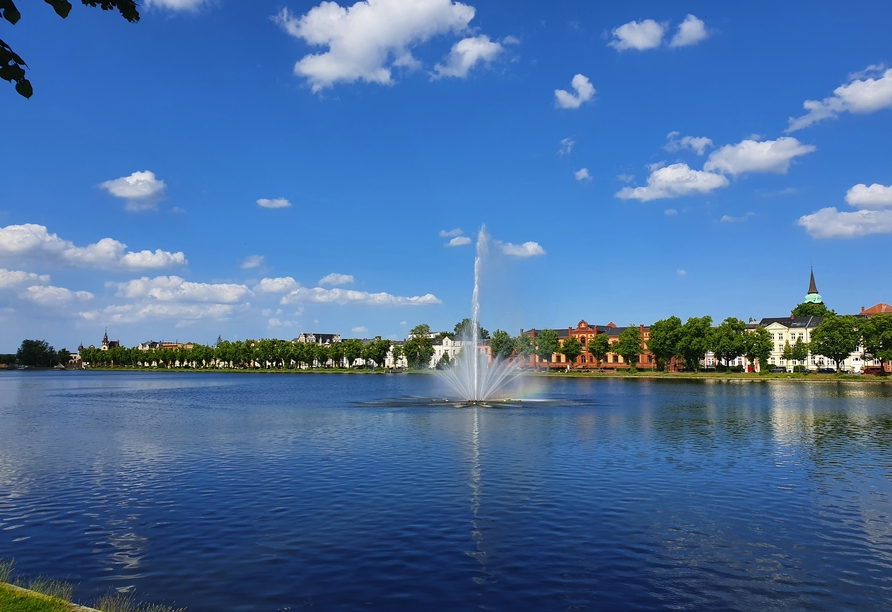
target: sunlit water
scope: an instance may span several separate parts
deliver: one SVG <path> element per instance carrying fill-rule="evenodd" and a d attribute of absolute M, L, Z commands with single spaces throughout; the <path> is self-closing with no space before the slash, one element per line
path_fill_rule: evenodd
<path fill-rule="evenodd" d="M 566 402 L 487 409 L 377 400 L 431 395 L 432 376 L 68 373 L 0 373 L 0 557 L 15 558 L 20 573 L 50 575 L 77 583 L 76 599 L 89 602 L 112 588 L 133 590 L 151 600 L 188 606 L 190 611 L 403 609 L 592 610 L 876 610 L 892 604 L 892 388 L 864 385 L 540 379 L 539 394 Z"/>

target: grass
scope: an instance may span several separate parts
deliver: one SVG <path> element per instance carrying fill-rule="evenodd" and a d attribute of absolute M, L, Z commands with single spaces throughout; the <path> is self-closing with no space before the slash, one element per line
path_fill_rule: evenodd
<path fill-rule="evenodd" d="M 64 601 L 43 595 L 14 590 L 13 588 L 5 584 L 0 584 L 0 609 L 4 612 L 70 612 L 71 608 L 69 603 Z"/>
<path fill-rule="evenodd" d="M 38 577 L 26 582 L 21 579 L 13 579 L 14 560 L 7 561 L 0 558 L 0 612 L 71 612 L 72 608 L 71 600 L 74 588 L 70 583 L 52 578 Z M 111 593 L 99 599 L 97 607 L 100 612 L 184 612 L 186 608 L 175 608 L 161 604 L 155 604 L 136 601 L 132 594 Z"/>
<path fill-rule="evenodd" d="M 141 603 L 137 603 L 132 594 L 114 593 L 101 597 L 98 603 L 97 607 L 100 612 L 184 612 L 186 608 L 174 608 L 159 604 Z"/>

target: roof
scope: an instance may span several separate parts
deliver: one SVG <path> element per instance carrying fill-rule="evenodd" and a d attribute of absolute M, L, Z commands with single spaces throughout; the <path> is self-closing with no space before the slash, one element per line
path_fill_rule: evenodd
<path fill-rule="evenodd" d="M 878 314 L 885 313 L 892 313 L 892 307 L 888 304 L 884 303 L 880 303 L 876 305 L 867 309 L 861 308 L 861 314 L 868 315 Z"/>
<path fill-rule="evenodd" d="M 810 278 L 810 282 L 809 287 L 808 294 L 818 294 L 818 290 L 817 290 L 813 272 L 813 268 L 811 271 Z"/>
<path fill-rule="evenodd" d="M 767 327 L 773 323 L 776 323 L 791 329 L 801 329 L 817 327 L 821 322 L 824 317 L 816 316 L 810 316 L 806 317 L 799 317 L 763 318 L 759 324 L 763 327 Z"/>

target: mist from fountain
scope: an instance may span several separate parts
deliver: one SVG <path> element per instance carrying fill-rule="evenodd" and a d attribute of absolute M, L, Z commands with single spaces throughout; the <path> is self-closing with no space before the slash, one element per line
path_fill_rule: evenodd
<path fill-rule="evenodd" d="M 462 350 L 452 363 L 450 367 L 439 372 L 443 379 L 457 395 L 460 400 L 470 404 L 480 404 L 496 399 L 496 394 L 519 373 L 519 366 L 515 361 L 496 356 L 490 361 L 489 357 L 481 351 L 480 324 L 480 282 L 483 263 L 488 255 L 488 236 L 483 225 L 478 233 L 474 271 L 474 287 L 472 297 L 472 312 L 471 323 L 459 339 L 462 343 Z"/>

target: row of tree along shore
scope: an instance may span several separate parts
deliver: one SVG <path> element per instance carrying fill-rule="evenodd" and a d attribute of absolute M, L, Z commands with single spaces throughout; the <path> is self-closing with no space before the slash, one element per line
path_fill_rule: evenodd
<path fill-rule="evenodd" d="M 629 326 L 613 338 L 603 332 L 582 340 L 576 337 L 560 338 L 556 330 L 546 329 L 513 337 L 502 329 L 491 333 L 481 327 L 478 334 L 494 359 L 515 359 L 530 365 L 530 356 L 536 356 L 549 368 L 556 356 L 563 355 L 569 365 L 583 355 L 589 355 L 588 362 L 599 368 L 611 354 L 620 356 L 629 369 L 636 370 L 640 355 L 647 353 L 653 356 L 653 369 L 664 372 L 671 363 L 678 369 L 697 371 L 703 369 L 707 353 L 713 355 L 717 365 L 730 364 L 741 358 L 765 371 L 775 343 L 765 328 L 730 317 L 715 326 L 710 316 L 689 318 L 685 323 L 673 316 L 650 325 L 648 339 L 643 339 L 640 326 Z M 239 369 L 394 368 L 425 369 L 430 366 L 437 345 L 446 338 L 459 339 L 464 338 L 471 320 L 466 319 L 456 324 L 454 331 L 434 334 L 426 323 L 413 328 L 407 340 L 396 343 L 379 337 L 369 340 L 351 339 L 324 344 L 273 339 L 230 341 L 219 339 L 215 345 L 190 344 L 167 348 L 112 347 L 105 350 L 92 347 L 81 349 L 77 357 L 87 367 L 142 368 Z M 869 318 L 850 315 L 839 315 L 827 310 L 808 343 L 800 339 L 784 346 L 782 359 L 805 364 L 810 355 L 821 355 L 838 364 L 857 351 L 865 358 L 885 364 L 892 362 L 892 314 L 878 314 Z M 0 363 L 33 367 L 49 367 L 68 364 L 72 354 L 63 349 L 57 353 L 46 341 L 25 340 L 16 355 L 0 355 Z M 450 367 L 449 354 L 444 352 L 436 367 Z"/>

